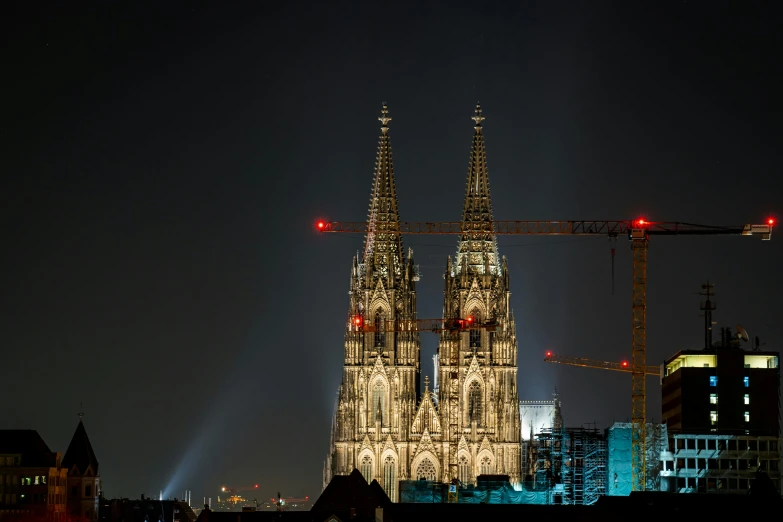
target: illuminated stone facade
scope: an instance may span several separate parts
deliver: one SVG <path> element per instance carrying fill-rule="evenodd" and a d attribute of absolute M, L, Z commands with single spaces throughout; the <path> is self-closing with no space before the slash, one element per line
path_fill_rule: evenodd
<path fill-rule="evenodd" d="M 463 213 L 463 235 L 459 236 L 457 257 L 448 259 L 444 294 L 444 317 L 448 319 L 473 318 L 476 324 L 493 325 L 487 329 L 441 332 L 435 367 L 437 391 L 430 391 L 427 377 L 423 392 L 420 388 L 420 335 L 418 331 L 385 331 L 384 325 L 415 319 L 418 274 L 411 249 L 404 255 L 400 234 L 386 232 L 400 228 L 388 124 L 390 119 L 384 105 L 368 220 L 369 225 L 363 255 L 354 257 L 350 282 L 350 312 L 346 327 L 344 369 L 333 420 L 330 447 L 324 470 L 324 488 L 334 475 L 347 475 L 357 468 L 369 482 L 376 478 L 392 500 L 398 501 L 398 481 L 407 479 L 473 483 L 479 474 L 508 474 L 513 485 L 520 483 L 520 426 L 517 387 L 517 350 L 514 321 L 509 302 L 509 280 L 505 258 L 500 258 L 491 223 L 492 217 L 480 107 L 476 107 L 473 143 Z"/>

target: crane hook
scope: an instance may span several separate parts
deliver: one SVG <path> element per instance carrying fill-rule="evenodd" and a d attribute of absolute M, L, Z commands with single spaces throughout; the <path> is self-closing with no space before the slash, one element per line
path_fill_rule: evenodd
<path fill-rule="evenodd" d="M 615 275 L 614 267 L 615 255 L 615 251 L 616 237 L 610 237 L 611 246 L 610 250 L 611 258 L 611 294 L 614 295 Z"/>

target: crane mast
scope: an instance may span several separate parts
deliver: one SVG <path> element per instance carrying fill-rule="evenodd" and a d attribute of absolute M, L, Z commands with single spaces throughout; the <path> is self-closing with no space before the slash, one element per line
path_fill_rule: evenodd
<path fill-rule="evenodd" d="M 646 357 L 646 307 L 647 285 L 647 258 L 649 235 L 727 235 L 760 236 L 762 240 L 770 240 L 775 220 L 769 219 L 766 224 L 733 226 L 704 225 L 680 222 L 653 222 L 643 219 L 590 221 L 584 220 L 544 220 L 494 221 L 482 223 L 482 229 L 497 235 L 606 236 L 614 238 L 626 233 L 631 243 L 633 269 L 632 292 L 632 360 L 631 364 L 632 388 L 632 490 L 643 492 L 646 488 L 646 391 L 645 387 Z M 429 234 L 458 235 L 472 232 L 461 222 L 402 222 L 393 224 L 383 233 L 415 235 Z M 367 234 L 370 230 L 370 222 L 348 222 L 320 220 L 316 222 L 316 230 L 326 233 L 350 233 Z M 456 460 L 450 455 L 449 462 L 454 462 L 450 467 L 456 467 Z M 456 469 L 450 469 L 450 476 L 455 476 Z"/>

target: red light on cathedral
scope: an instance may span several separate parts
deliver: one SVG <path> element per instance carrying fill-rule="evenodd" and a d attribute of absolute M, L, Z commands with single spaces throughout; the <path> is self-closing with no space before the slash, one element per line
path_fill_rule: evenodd
<path fill-rule="evenodd" d="M 473 323 L 474 319 L 473 316 L 469 316 L 467 317 L 467 321 L 469 324 Z"/>
<path fill-rule="evenodd" d="M 353 321 L 354 325 L 358 326 L 356 327 L 361 327 L 363 323 L 363 319 L 362 316 L 358 315 L 356 316 L 354 316 Z"/>
<path fill-rule="evenodd" d="M 621 366 L 625 368 L 626 367 L 628 367 L 628 362 L 626 361 L 622 361 L 621 364 Z"/>

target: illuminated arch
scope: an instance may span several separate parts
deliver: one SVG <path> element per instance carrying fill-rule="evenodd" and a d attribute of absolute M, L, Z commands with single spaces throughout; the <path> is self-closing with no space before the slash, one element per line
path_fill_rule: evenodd
<path fill-rule="evenodd" d="M 440 475 L 440 471 L 437 456 L 430 451 L 425 451 L 419 455 L 413 460 L 411 468 L 412 478 L 415 480 L 420 480 L 437 481 Z"/>
<path fill-rule="evenodd" d="M 373 480 L 374 474 L 374 460 L 373 455 L 371 451 L 366 449 L 360 453 L 358 461 L 359 463 L 359 470 L 364 478 L 369 483 Z"/>
<path fill-rule="evenodd" d="M 385 321 L 389 321 L 391 319 L 392 315 L 387 303 L 383 302 L 379 302 L 373 309 L 372 317 L 373 325 L 375 329 L 374 336 L 374 347 L 385 347 L 386 343 Z"/>
<path fill-rule="evenodd" d="M 485 450 L 480 451 L 477 457 L 477 461 L 479 466 L 479 471 L 478 469 L 480 475 L 489 475 L 494 474 L 495 466 L 494 457 L 491 452 L 485 449 Z"/>
<path fill-rule="evenodd" d="M 478 426 L 483 425 L 483 391 L 479 380 L 473 379 L 467 389 L 467 397 L 468 419 L 470 423 L 476 422 Z"/>
<path fill-rule="evenodd" d="M 458 477 L 460 482 L 464 484 L 471 482 L 473 477 L 473 473 L 471 467 L 471 457 L 469 453 L 463 449 L 458 452 Z"/>
<path fill-rule="evenodd" d="M 463 310 L 467 311 L 467 315 L 473 315 L 477 319 L 483 318 L 487 315 L 486 311 L 486 307 L 484 303 L 480 298 L 476 297 L 470 297 L 463 307 Z"/>
<path fill-rule="evenodd" d="M 463 404 L 465 405 L 463 409 L 463 422 L 467 424 L 471 423 L 471 413 L 470 409 L 471 403 L 471 391 L 475 392 L 477 390 L 479 394 L 473 396 L 473 400 L 478 399 L 479 411 L 479 417 L 477 421 L 478 426 L 483 426 L 484 406 L 486 391 L 486 387 L 482 376 L 478 373 L 474 373 L 469 375 L 464 384 L 463 391 Z"/>
<path fill-rule="evenodd" d="M 398 460 L 394 452 L 387 450 L 382 456 L 381 461 L 383 464 L 383 488 L 389 498 L 394 502 L 396 502 L 398 475 L 399 477 L 397 464 Z"/>
<path fill-rule="evenodd" d="M 381 413 L 381 426 L 388 426 L 389 418 L 389 393 L 390 385 L 388 380 L 383 374 L 378 374 L 372 378 L 368 387 L 368 394 L 369 402 L 368 409 L 369 427 L 375 426 L 377 412 L 380 405 Z"/>

